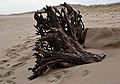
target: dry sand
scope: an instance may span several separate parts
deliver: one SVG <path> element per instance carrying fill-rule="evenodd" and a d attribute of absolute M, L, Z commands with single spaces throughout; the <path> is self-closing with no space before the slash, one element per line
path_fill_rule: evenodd
<path fill-rule="evenodd" d="M 85 24 L 86 28 L 90 28 L 88 32 L 87 37 L 85 44 L 87 48 L 87 51 L 100 54 L 105 54 L 108 56 L 102 61 L 103 62 L 84 65 L 77 66 L 69 68 L 57 70 L 55 70 L 37 78 L 31 81 L 30 82 L 27 78 L 33 74 L 27 70 L 29 67 L 33 67 L 35 58 L 31 55 L 33 54 L 32 50 L 34 46 L 35 38 L 35 31 L 33 25 L 35 23 L 33 19 L 33 15 L 29 14 L 20 15 L 4 16 L 0 16 L 0 84 L 120 84 L 120 33 L 120 12 L 115 12 L 117 13 L 105 13 L 85 14 L 83 16 L 83 20 Z"/>

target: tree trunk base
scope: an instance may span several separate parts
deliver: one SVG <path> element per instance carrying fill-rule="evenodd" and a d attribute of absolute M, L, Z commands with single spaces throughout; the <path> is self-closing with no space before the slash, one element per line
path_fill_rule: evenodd
<path fill-rule="evenodd" d="M 42 8 L 45 10 L 41 12 L 39 11 L 35 12 L 34 17 L 37 23 L 37 24 L 33 26 L 36 28 L 36 34 L 38 37 L 37 41 L 35 43 L 35 47 L 33 50 L 35 51 L 34 55 L 36 59 L 35 63 L 36 63 L 33 68 L 29 68 L 29 70 L 32 70 L 33 74 L 32 76 L 27 79 L 31 80 L 38 77 L 39 76 L 46 73 L 51 70 L 58 68 L 65 68 L 78 65 L 87 64 L 91 63 L 98 62 L 102 61 L 105 57 L 107 55 L 102 56 L 88 52 L 87 52 L 83 50 L 82 49 L 81 45 L 84 45 L 85 40 L 88 28 L 84 28 L 84 25 L 82 21 L 82 16 L 80 15 L 80 11 L 74 9 L 66 3 L 60 5 L 64 8 L 58 10 L 56 7 L 46 6 L 46 8 Z M 43 16 L 45 12 L 46 16 L 47 15 L 46 17 Z"/>

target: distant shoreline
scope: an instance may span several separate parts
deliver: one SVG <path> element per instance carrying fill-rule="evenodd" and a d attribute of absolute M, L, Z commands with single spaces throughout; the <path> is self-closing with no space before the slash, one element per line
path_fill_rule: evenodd
<path fill-rule="evenodd" d="M 112 7 L 113 8 L 114 7 L 115 8 L 116 5 L 119 9 L 117 10 L 116 8 L 115 10 L 119 12 L 120 12 L 120 2 L 115 3 L 105 4 L 89 5 L 75 4 L 69 4 L 76 8 L 76 6 L 79 6 L 81 11 L 84 10 L 83 13 L 86 11 L 89 11 L 89 9 L 94 9 L 92 10 L 99 8 L 99 9 L 102 8 L 104 9 Z M 0 16 L 5 16 L 8 15 L 6 16 L 11 15 L 18 15 L 29 14 L 33 14 L 36 10 L 35 11 L 31 11 L 18 13 L 4 14 L 0 14 Z M 55 6 L 58 7 L 60 7 L 60 5 Z M 111 11 L 109 12 L 113 12 L 115 11 Z M 100 10 L 101 12 L 103 11 L 101 10 Z M 42 10 L 41 8 L 40 11 Z M 94 11 L 93 10 L 93 12 L 94 12 Z"/>

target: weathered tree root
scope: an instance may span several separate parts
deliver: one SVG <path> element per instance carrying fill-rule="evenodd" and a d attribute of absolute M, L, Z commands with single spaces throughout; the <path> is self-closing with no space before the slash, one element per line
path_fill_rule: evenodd
<path fill-rule="evenodd" d="M 80 15 L 80 11 L 77 11 L 70 6 L 66 3 L 63 4 L 62 5 L 63 9 L 57 9 L 56 7 L 46 6 L 46 8 L 42 8 L 45 10 L 41 12 L 39 11 L 35 12 L 34 17 L 37 23 L 37 24 L 33 26 L 36 28 L 36 35 L 39 36 L 35 44 L 35 48 L 33 50 L 35 51 L 34 55 L 36 59 L 37 58 L 35 66 L 33 68 L 29 68 L 29 70 L 32 70 L 33 74 L 32 76 L 27 79 L 33 80 L 32 79 L 36 78 L 41 75 L 44 74 L 53 69 L 60 68 L 65 68 L 78 65 L 87 64 L 91 63 L 98 62 L 102 61 L 105 57 L 107 55 L 102 56 L 95 54 L 89 52 L 83 51 L 81 45 L 84 45 L 85 40 L 88 28 L 84 28 L 84 25 L 82 21 L 82 16 Z M 44 15 L 46 14 L 47 16 L 45 17 Z"/>

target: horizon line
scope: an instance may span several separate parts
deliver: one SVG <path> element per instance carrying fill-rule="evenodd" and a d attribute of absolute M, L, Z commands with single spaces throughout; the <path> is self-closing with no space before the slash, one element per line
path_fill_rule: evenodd
<path fill-rule="evenodd" d="M 120 5 L 120 2 L 114 2 L 116 3 L 112 3 L 100 4 L 93 4 L 89 5 L 81 4 L 69 4 L 72 5 L 79 5 L 88 7 L 91 6 L 99 6 L 112 5 L 117 5 L 115 4 Z M 35 10 L 26 11 L 20 12 L 16 12 L 3 14 L 0 13 L 0 16 L 12 15 L 16 15 L 23 14 L 32 13 L 36 11 L 39 9 L 37 9 Z M 60 6 L 60 4 L 58 5 L 54 5 L 56 6 Z M 43 9 L 43 7 L 40 9 L 39 10 L 41 10 Z"/>

